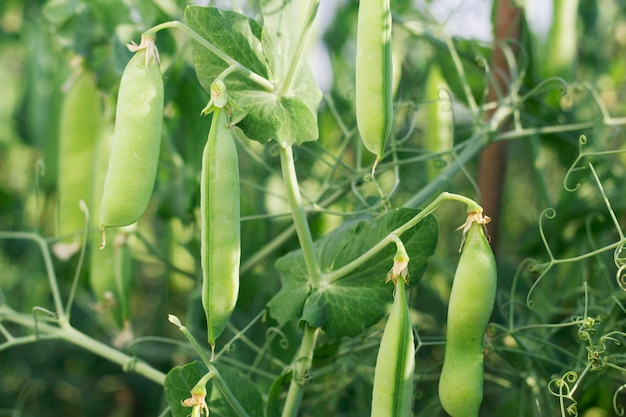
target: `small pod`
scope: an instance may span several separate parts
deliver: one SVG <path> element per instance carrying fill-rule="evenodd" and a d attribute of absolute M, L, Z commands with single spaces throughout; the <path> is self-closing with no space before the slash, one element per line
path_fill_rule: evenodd
<path fill-rule="evenodd" d="M 121 229 L 113 235 L 112 243 L 101 250 L 98 249 L 101 237 L 97 234 L 92 234 L 91 239 L 89 270 L 89 280 L 91 289 L 97 301 L 97 308 L 105 322 L 109 322 L 111 316 L 116 326 L 121 329 L 129 322 L 129 306 L 128 293 L 132 271 L 132 259 L 127 240 L 127 233 Z M 91 197 L 92 217 L 92 229 L 97 229 L 106 170 L 112 148 L 113 136 L 112 129 L 104 129 L 99 138 L 93 155 L 92 172 L 92 193 Z"/>
<path fill-rule="evenodd" d="M 392 85 L 393 81 L 391 39 L 392 22 L 389 0 L 360 0 L 357 25 L 355 100 L 356 98 L 356 117 L 358 129 L 365 147 L 380 160 L 383 156 L 385 142 L 391 131 L 393 120 Z"/>
<path fill-rule="evenodd" d="M 240 242 L 240 203 L 238 159 L 236 146 L 229 125 L 226 109 L 217 108 L 214 112 L 207 142 L 203 152 L 201 182 L 201 262 L 203 279 L 202 290 L 202 301 L 207 321 L 208 331 L 208 341 L 213 347 L 217 338 L 224 330 L 236 304 L 239 288 Z"/>
<path fill-rule="evenodd" d="M 122 76 L 118 95 L 113 146 L 106 176 L 101 207 L 100 228 L 126 226 L 138 220 L 146 210 L 155 184 L 160 148 L 164 97 L 163 82 L 153 43 L 148 47 L 139 49 L 127 65 Z"/>
<path fill-rule="evenodd" d="M 405 284 L 403 279 L 398 279 L 396 283 L 395 299 L 388 318 L 380 345 L 376 363 L 373 388 L 371 417 L 411 417 L 414 372 L 415 364 L 415 350 L 414 339 L 405 292 Z"/>
<path fill-rule="evenodd" d="M 61 111 L 58 162 L 57 190 L 58 194 L 58 219 L 57 236 L 73 235 L 55 244 L 54 251 L 58 256 L 62 258 L 71 256 L 80 246 L 81 236 L 78 232 L 85 230 L 85 216 L 79 206 L 79 201 L 88 202 L 90 197 L 90 170 L 92 155 L 100 129 L 101 121 L 101 106 L 94 73 L 83 69 L 77 74 L 63 101 Z"/>
<path fill-rule="evenodd" d="M 444 409 L 451 417 L 477 417 L 483 397 L 483 381 L 484 377 L 483 352 L 484 335 L 494 305 L 497 281 L 496 266 L 492 251 L 485 235 L 483 224 L 479 221 L 472 221 L 469 227 L 455 275 L 450 297 L 448 310 L 445 355 L 439 383 L 439 398 Z"/>
<path fill-rule="evenodd" d="M 452 100 L 442 97 L 449 88 L 444 78 L 440 67 L 437 62 L 432 62 L 429 69 L 425 89 L 425 99 L 430 102 L 424 109 L 424 123 L 423 128 L 424 146 L 427 151 L 434 153 L 441 153 L 451 150 L 454 144 L 454 116 L 452 108 Z M 428 162 L 427 168 L 428 181 L 433 181 L 439 174 L 441 170 L 442 161 L 437 159 Z"/>

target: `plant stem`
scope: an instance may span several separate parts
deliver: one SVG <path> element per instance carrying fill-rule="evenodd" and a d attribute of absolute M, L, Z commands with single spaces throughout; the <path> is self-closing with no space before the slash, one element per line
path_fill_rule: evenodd
<path fill-rule="evenodd" d="M 311 327 L 307 324 L 305 324 L 304 332 L 302 341 L 294 361 L 293 367 L 292 378 L 281 417 L 296 417 L 302 399 L 304 386 L 310 379 L 309 371 L 312 365 L 314 350 L 319 332 L 319 328 L 315 328 Z"/>
<path fill-rule="evenodd" d="M 59 334 L 61 338 L 66 341 L 98 355 L 122 366 L 125 371 L 131 371 L 140 375 L 162 386 L 164 385 L 165 378 L 165 374 L 139 359 L 130 356 L 112 347 L 94 339 L 74 328 L 70 326 L 64 326 Z"/>
<path fill-rule="evenodd" d="M 318 9 L 320 0 L 310 0 L 310 2 L 304 22 L 304 27 L 300 34 L 300 37 L 294 54 L 291 60 L 289 68 L 278 95 L 280 97 L 286 95 L 290 88 L 300 63 L 312 26 L 314 20 Z"/>
<path fill-rule="evenodd" d="M 321 272 L 314 248 L 311 234 L 302 202 L 294 163 L 292 146 L 280 146 L 280 153 L 282 172 L 294 223 L 305 261 L 311 285 L 315 288 L 319 287 L 321 283 Z M 307 381 L 313 358 L 313 354 L 320 328 L 312 328 L 305 322 L 303 338 L 293 363 L 293 374 L 282 415 L 284 417 L 293 417 L 297 416 L 303 393 L 303 388 Z"/>
<path fill-rule="evenodd" d="M 290 205 L 293 219 L 299 241 L 303 254 L 311 285 L 315 288 L 319 287 L 321 283 L 321 274 L 313 245 L 313 241 L 301 197 L 294 163 L 292 145 L 287 146 L 280 146 L 280 155 L 283 178 L 285 182 L 288 200 Z"/>
<path fill-rule="evenodd" d="M 410 229 L 429 215 L 444 201 L 449 200 L 454 200 L 468 205 L 468 212 L 481 212 L 482 208 L 473 200 L 461 195 L 445 192 L 442 193 L 419 213 L 407 222 L 391 232 L 384 238 L 360 256 L 351 262 L 336 270 L 330 272 L 324 275 L 324 282 L 331 283 L 354 271 L 369 259 L 385 248 L 388 244 L 392 243 L 402 234 Z"/>
<path fill-rule="evenodd" d="M 88 336 L 80 331 L 76 329 L 66 322 L 65 324 L 58 321 L 60 327 L 54 326 L 47 322 L 37 322 L 38 332 L 43 335 L 38 338 L 32 338 L 31 342 L 36 342 L 43 339 L 59 339 L 80 347 L 110 361 L 121 365 L 125 371 L 132 372 L 141 375 L 154 382 L 162 386 L 164 384 L 165 374 L 154 368 L 145 362 L 137 358 L 128 355 L 114 348 Z M 28 314 L 19 313 L 9 309 L 1 318 L 24 327 L 34 329 L 35 323 L 32 316 Z"/>
<path fill-rule="evenodd" d="M 189 27 L 179 21 L 171 21 L 169 22 L 165 22 L 155 26 L 142 34 L 142 36 L 146 36 L 155 37 L 156 32 L 164 29 L 175 28 L 180 30 L 217 56 L 230 66 L 235 67 L 237 71 L 269 92 L 274 90 L 274 84 L 262 76 L 252 71 L 234 59 L 211 43 Z"/>
<path fill-rule="evenodd" d="M 224 397 L 226 401 L 240 417 L 249 417 L 248 413 L 244 409 L 233 394 L 228 386 L 223 379 L 218 371 L 213 364 L 209 363 L 208 366 L 209 371 L 215 373 L 215 377 L 213 380 Z"/>
<path fill-rule="evenodd" d="M 47 241 L 38 234 L 25 232 L 0 232 L 0 239 L 7 239 L 30 240 L 37 244 L 43 257 L 46 273 L 48 277 L 53 300 L 58 321 L 62 325 L 68 325 L 69 323 L 64 309 L 61 295 L 58 287 L 57 280 Z"/>

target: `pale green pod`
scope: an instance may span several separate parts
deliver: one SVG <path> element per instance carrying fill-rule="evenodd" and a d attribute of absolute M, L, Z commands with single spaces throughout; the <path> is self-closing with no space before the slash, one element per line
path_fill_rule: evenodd
<path fill-rule="evenodd" d="M 146 58 L 147 49 L 140 49 L 132 58 L 123 72 L 118 95 L 113 146 L 106 176 L 101 209 L 100 228 L 125 226 L 133 223 L 141 217 L 147 208 L 155 183 L 160 149 L 164 94 L 162 77 L 156 57 Z"/>
<path fill-rule="evenodd" d="M 436 153 L 446 152 L 451 150 L 454 144 L 454 119 L 451 96 L 449 100 L 442 98 L 443 93 L 449 89 L 441 70 L 440 66 L 434 61 L 430 66 L 425 88 L 425 98 L 429 103 L 424 109 L 424 123 L 423 127 L 424 145 L 425 149 L 431 152 Z M 441 168 L 437 166 L 436 161 L 432 161 L 426 166 L 428 179 L 430 181 L 434 180 L 439 174 Z"/>
<path fill-rule="evenodd" d="M 61 109 L 58 161 L 58 176 L 57 181 L 58 203 L 58 223 L 57 232 L 59 236 L 73 234 L 71 238 L 64 239 L 55 245 L 55 252 L 62 257 L 68 257 L 79 248 L 82 235 L 81 231 L 85 230 L 85 215 L 79 207 L 79 201 L 88 202 L 90 197 L 90 169 L 93 150 L 100 130 L 101 120 L 101 106 L 94 74 L 86 70 L 80 70 L 64 98 Z"/>
<path fill-rule="evenodd" d="M 356 62 L 356 117 L 358 129 L 365 147 L 380 160 L 383 156 L 385 142 L 391 131 L 393 119 L 392 85 L 393 81 L 392 60 L 391 35 L 392 24 L 389 0 L 361 0 L 359 6 L 357 27 Z"/>
<path fill-rule="evenodd" d="M 496 266 L 493 254 L 484 232 L 482 224 L 472 223 L 467 234 L 454 278 L 448 309 L 445 355 L 439 383 L 439 398 L 444 409 L 451 417 L 477 417 L 483 397 L 484 363 L 483 345 L 486 328 L 489 321 L 495 300 L 497 280 Z"/>
<path fill-rule="evenodd" d="M 110 242 L 106 247 L 99 249 L 101 236 L 97 233 L 92 234 L 89 261 L 89 280 L 91 289 L 97 301 L 96 309 L 105 317 L 110 316 L 119 329 L 123 328 L 129 319 L 129 300 L 128 293 L 132 271 L 132 257 L 127 242 L 127 233 L 121 229 L 111 236 Z M 97 229 L 100 216 L 100 210 L 107 165 L 110 157 L 113 140 L 113 134 L 112 129 L 105 129 L 101 134 L 94 150 L 91 181 L 92 185 L 91 206 L 92 229 Z"/>
<path fill-rule="evenodd" d="M 202 301 L 206 316 L 208 331 L 208 341 L 213 347 L 217 338 L 224 330 L 235 307 L 239 289 L 240 239 L 240 205 L 239 174 L 237 150 L 228 122 L 227 111 L 218 107 L 214 112 L 207 143 L 203 151 L 201 185 L 201 260 L 203 278 L 202 285 Z"/>
<path fill-rule="evenodd" d="M 414 339 L 405 292 L 405 282 L 401 279 L 397 280 L 395 298 L 385 328 L 379 349 L 376 363 L 373 387 L 371 417 L 408 417 L 412 415 L 413 384 L 415 364 L 415 350 Z"/>

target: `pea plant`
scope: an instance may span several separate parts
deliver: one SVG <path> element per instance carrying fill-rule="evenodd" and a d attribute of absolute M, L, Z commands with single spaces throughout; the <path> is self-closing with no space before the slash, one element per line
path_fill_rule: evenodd
<path fill-rule="evenodd" d="M 305 416 L 452 416 L 603 416 L 624 414 L 626 293 L 623 175 L 623 113 L 623 38 L 626 10 L 615 0 L 612 17 L 599 13 L 599 6 L 554 0 L 552 29 L 542 36 L 523 7 L 512 1 L 494 2 L 492 42 L 452 36 L 444 20 L 434 16 L 435 2 L 372 0 L 337 2 L 274 0 L 212 2 L 47 0 L 30 4 L 11 0 L 0 8 L 0 76 L 10 87 L 0 117 L 7 121 L 0 135 L 0 293 L 0 414 L 12 415 Z M 309 57 L 322 44 L 330 57 L 327 69 Z M 576 20 L 596 36 L 579 36 Z"/>

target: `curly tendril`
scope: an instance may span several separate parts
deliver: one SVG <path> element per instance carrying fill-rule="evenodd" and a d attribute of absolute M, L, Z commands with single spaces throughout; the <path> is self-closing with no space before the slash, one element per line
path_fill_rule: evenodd
<path fill-rule="evenodd" d="M 623 406 L 622 405 L 617 403 L 617 398 L 621 391 L 625 389 L 626 388 L 626 384 L 624 384 L 617 388 L 613 396 L 613 406 L 615 413 L 619 416 L 623 416 L 625 411 Z"/>
<path fill-rule="evenodd" d="M 604 358 L 605 347 L 601 345 L 596 345 L 594 346 L 590 346 L 586 347 L 588 353 L 587 358 L 588 362 L 593 370 L 598 370 L 604 367 L 605 363 Z"/>
<path fill-rule="evenodd" d="M 541 273 L 532 285 L 528 292 L 526 303 L 529 308 L 532 308 L 533 302 L 531 298 L 531 295 L 535 288 L 554 264 L 555 259 L 548 243 L 544 230 L 543 223 L 543 219 L 547 219 L 550 220 L 556 218 L 556 211 L 552 208 L 547 208 L 540 214 L 539 225 L 539 230 L 542 241 L 551 261 L 544 263 L 531 265 L 530 271 Z"/>
<path fill-rule="evenodd" d="M 594 328 L 595 325 L 600 323 L 598 320 L 598 322 L 593 318 L 589 317 L 585 318 L 580 317 L 574 321 L 580 320 L 584 320 L 578 330 L 578 336 L 581 340 L 586 341 L 591 340 L 591 336 L 595 335 L 596 331 Z"/>
<path fill-rule="evenodd" d="M 621 290 L 626 291 L 626 264 L 624 264 L 619 267 L 616 273 L 616 279 L 617 283 Z"/>
<path fill-rule="evenodd" d="M 568 180 L 571 174 L 575 172 L 581 171 L 586 169 L 586 167 L 577 167 L 578 164 L 583 157 L 587 155 L 583 148 L 587 145 L 587 139 L 585 135 L 581 135 L 579 138 L 579 153 L 575 160 L 565 174 L 563 181 L 563 186 L 565 190 L 570 192 L 574 192 L 580 189 L 581 184 L 577 182 L 573 187 L 568 187 Z"/>
<path fill-rule="evenodd" d="M 548 389 L 551 394 L 559 398 L 562 416 L 571 416 L 575 417 L 578 416 L 577 402 L 572 395 L 572 388 L 571 384 L 574 384 L 578 379 L 578 374 L 574 371 L 568 371 L 560 378 L 551 379 L 548 384 Z M 565 407 L 565 405 L 564 400 L 568 400 L 572 403 Z"/>
<path fill-rule="evenodd" d="M 625 253 L 626 245 L 626 241 L 624 242 L 623 242 L 615 249 L 613 259 L 614 257 L 614 262 L 616 267 L 622 267 L 620 266 L 626 265 L 626 251 Z"/>
<path fill-rule="evenodd" d="M 289 348 L 289 343 L 288 338 L 286 335 L 280 328 L 276 327 L 271 327 L 267 329 L 266 334 L 266 339 L 270 340 L 273 339 L 274 335 L 279 336 L 279 345 L 282 349 L 286 349 L 285 350 Z"/>

